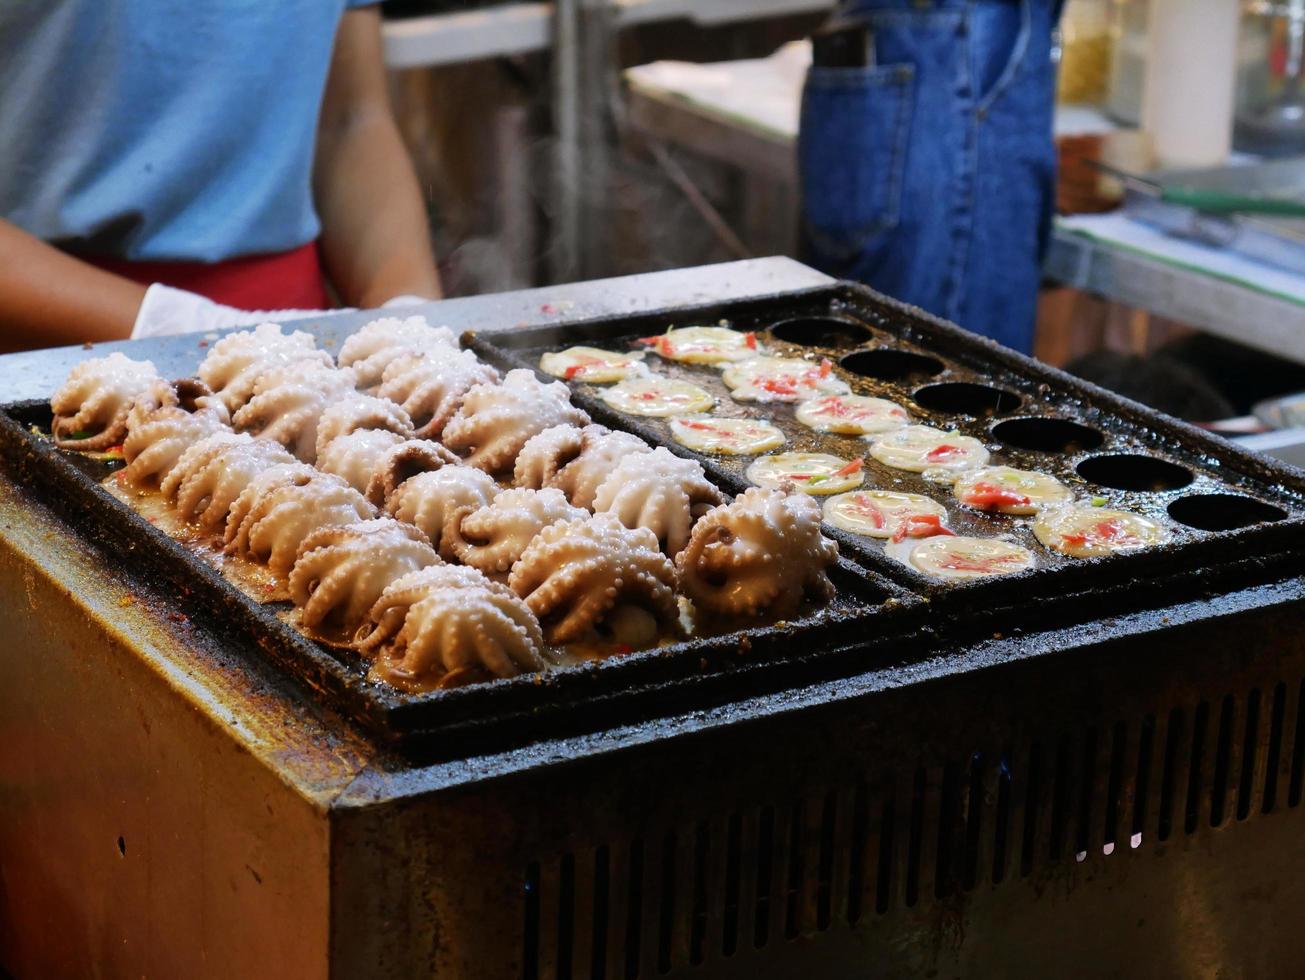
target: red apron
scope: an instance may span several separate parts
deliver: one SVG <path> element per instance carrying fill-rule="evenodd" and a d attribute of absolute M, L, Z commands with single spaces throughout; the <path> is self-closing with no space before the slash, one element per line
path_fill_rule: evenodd
<path fill-rule="evenodd" d="M 281 253 L 244 257 L 216 263 L 135 261 L 93 256 L 78 256 L 90 264 L 145 285 L 159 283 L 198 294 L 222 304 L 245 310 L 328 309 L 332 306 L 322 274 L 318 242 L 314 240 L 298 248 Z"/>

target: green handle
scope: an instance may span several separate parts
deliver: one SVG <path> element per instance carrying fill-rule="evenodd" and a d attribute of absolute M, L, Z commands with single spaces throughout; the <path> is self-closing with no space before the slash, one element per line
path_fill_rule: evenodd
<path fill-rule="evenodd" d="M 1162 200 L 1210 213 L 1228 214 L 1241 213 L 1305 218 L 1305 202 L 1286 199 L 1223 193 L 1170 186 L 1163 189 L 1161 193 Z"/>

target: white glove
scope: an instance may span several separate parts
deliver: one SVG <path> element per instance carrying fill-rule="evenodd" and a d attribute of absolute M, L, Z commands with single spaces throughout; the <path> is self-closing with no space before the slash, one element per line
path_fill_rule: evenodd
<path fill-rule="evenodd" d="M 217 303 L 197 294 L 155 283 L 148 288 L 137 315 L 130 339 L 138 339 L 186 333 L 214 331 L 233 327 L 254 325 L 270 321 L 282 321 L 352 312 L 352 309 L 316 310 L 279 310 L 247 311 Z"/>
<path fill-rule="evenodd" d="M 402 294 L 391 298 L 381 304 L 381 308 L 390 308 L 407 307 L 426 304 L 436 301 L 432 299 L 411 294 Z"/>

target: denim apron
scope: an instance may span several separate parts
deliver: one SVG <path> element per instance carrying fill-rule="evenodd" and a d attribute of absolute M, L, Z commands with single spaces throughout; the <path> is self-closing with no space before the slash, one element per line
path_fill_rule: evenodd
<path fill-rule="evenodd" d="M 840 9 L 846 17 L 866 23 L 874 34 L 875 65 L 865 68 L 811 67 L 804 89 L 798 152 L 803 209 L 802 242 L 805 260 L 833 276 L 861 281 L 1025 353 L 1031 351 L 1041 262 L 1048 238 L 1054 195 L 1055 157 L 1051 129 L 1055 81 L 1050 38 L 1060 11 L 1061 0 L 848 0 Z"/>

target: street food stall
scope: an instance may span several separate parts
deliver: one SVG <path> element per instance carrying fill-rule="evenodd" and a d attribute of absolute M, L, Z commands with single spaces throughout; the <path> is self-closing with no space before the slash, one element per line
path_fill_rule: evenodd
<path fill-rule="evenodd" d="M 180 528 L 138 463 L 50 406 L 81 366 L 125 354 L 179 393 L 165 419 L 205 426 L 199 383 L 242 336 L 183 336 L 9 355 L 0 360 L 0 535 L 5 805 L 0 808 L 0 952 L 15 977 L 76 974 L 90 961 L 105 975 L 583 977 L 1081 973 L 1188 974 L 1231 964 L 1251 974 L 1281 974 L 1300 944 L 1277 912 L 1301 901 L 1305 660 L 1305 477 L 856 285 L 834 282 L 787 259 L 769 259 L 425 305 L 423 331 L 447 326 L 457 347 L 426 347 L 424 356 L 502 373 L 508 386 L 560 392 L 553 436 L 498 452 L 513 424 L 484 408 L 467 460 L 393 464 L 381 501 L 393 527 L 425 518 L 390 501 L 442 472 L 472 471 L 525 495 L 541 446 L 575 431 L 621 442 L 596 493 L 582 493 L 583 441 L 542 477 L 582 513 L 538 532 L 506 581 L 467 584 L 496 537 L 463 519 L 443 525 L 462 546 L 404 576 L 454 576 L 398 610 L 405 623 L 429 600 L 447 625 L 524 600 L 544 632 L 531 660 L 499 626 L 398 643 L 389 612 L 343 640 L 308 619 L 334 570 L 318 571 L 302 597 L 280 565 L 286 527 L 303 543 L 316 531 L 286 516 L 264 546 L 255 527 L 246 551 Z M 671 520 L 644 552 L 623 538 L 621 573 L 573 530 L 602 520 L 603 498 L 664 470 L 713 505 L 681 543 Z M 378 313 L 360 312 L 267 329 L 304 332 L 298 374 L 376 371 Z M 366 576 L 418 552 L 410 536 L 348 553 L 346 596 L 389 585 Z M 269 463 L 299 487 L 331 483 L 318 515 L 345 499 L 324 451 L 314 462 Z M 571 634 L 575 589 L 620 596 Z M 677 552 L 672 588 L 698 618 L 663 607 L 659 549 Z M 154 438 L 164 472 L 190 466 L 188 448 Z M 256 429 L 233 435 L 215 423 L 209 439 L 270 444 Z M 386 522 L 373 508 L 326 526 Z M 745 446 L 779 438 L 783 452 L 759 457 Z M 455 445 L 466 411 L 446 422 L 444 440 Z M 691 415 L 648 410 L 687 397 Z M 740 501 L 782 508 L 744 518 Z M 233 480 L 235 456 L 210 478 Z M 538 564 L 544 586 L 516 572 Z"/>

